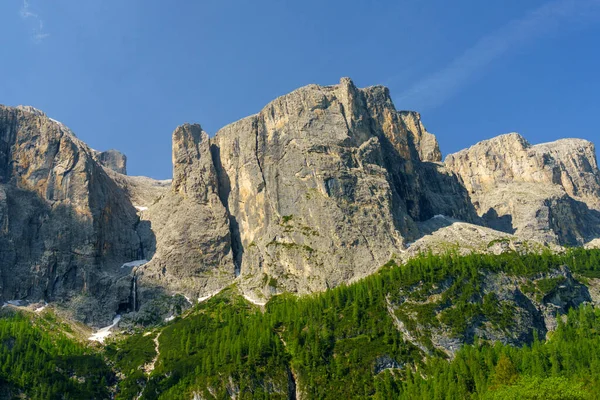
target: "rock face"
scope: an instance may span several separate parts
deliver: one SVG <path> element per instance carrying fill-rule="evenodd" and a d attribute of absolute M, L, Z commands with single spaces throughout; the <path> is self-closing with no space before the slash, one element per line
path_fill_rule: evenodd
<path fill-rule="evenodd" d="M 112 149 L 104 152 L 93 151 L 92 155 L 95 160 L 103 166 L 108 168 L 118 173 L 126 175 L 127 171 L 126 167 L 127 159 L 125 155 L 120 152 Z"/>
<path fill-rule="evenodd" d="M 404 241 L 420 236 L 418 223 L 441 213 L 467 220 L 475 218 L 465 193 L 455 178 L 440 165 L 431 163 L 439 154 L 437 143 L 421 124 L 417 114 L 397 112 L 385 87 L 357 89 L 349 79 L 342 79 L 339 85 L 327 87 L 313 85 L 297 90 L 270 103 L 260 113 L 219 130 L 213 141 L 213 151 L 221 162 L 217 167 L 224 200 L 236 226 L 233 237 L 241 244 L 241 251 L 235 255 L 241 268 L 242 284 L 251 287 L 264 286 L 265 291 L 286 290 L 304 292 L 324 289 L 371 273 L 404 248 Z"/>
<path fill-rule="evenodd" d="M 135 210 L 126 196 L 95 160 L 93 151 L 80 141 L 63 125 L 46 117 L 42 112 L 28 107 L 14 108 L 0 107 L 0 296 L 5 300 L 18 299 L 74 302 L 76 314 L 81 311 L 81 318 L 89 322 L 111 318 L 113 316 L 95 316 L 92 311 L 113 313 L 119 301 L 112 277 L 119 273 L 119 267 L 123 262 L 143 258 L 141 241 L 136 231 L 138 220 Z"/>
<path fill-rule="evenodd" d="M 79 319 L 93 323 L 110 322 L 115 312 L 136 314 L 129 321 L 160 319 L 162 310 L 171 313 L 182 306 L 183 296 L 169 300 L 174 292 L 186 295 L 190 302 L 204 298 L 235 282 L 257 304 L 282 291 L 304 293 L 322 290 L 366 276 L 393 258 L 402 259 L 433 248 L 447 249 L 449 243 L 463 251 L 503 251 L 520 248 L 523 239 L 552 245 L 589 243 L 600 235 L 600 176 L 592 143 L 573 139 L 532 146 L 517 134 L 502 135 L 447 157 L 444 164 L 436 138 L 424 128 L 419 113 L 396 110 L 387 88 L 379 86 L 359 89 L 346 77 L 336 86 L 309 85 L 272 101 L 261 112 L 224 127 L 212 138 L 198 125 L 183 124 L 173 132 L 173 180 L 168 182 L 126 175 L 126 156 L 116 151 L 96 152 L 77 139 L 67 127 L 30 107 L 0 108 L 0 295 L 4 299 L 66 301 Z"/>
<path fill-rule="evenodd" d="M 426 130 L 422 123 L 420 114 L 412 111 L 399 111 L 399 115 L 411 138 L 417 147 L 420 160 L 426 162 L 442 162 L 442 157 L 438 142 L 434 135 L 426 131 Z"/>
<path fill-rule="evenodd" d="M 459 175 L 479 214 L 490 227 L 517 235 L 522 238 L 550 243 L 580 245 L 600 235 L 600 175 L 596 161 L 594 145 L 588 141 L 576 139 L 566 139 L 551 143 L 532 146 L 520 135 L 513 133 L 482 142 L 468 149 L 448 156 L 445 161 L 446 166 Z"/>
<path fill-rule="evenodd" d="M 211 139 L 197 126 L 184 125 L 175 131 L 173 142 L 174 177 L 171 192 L 147 212 L 158 240 L 157 254 L 143 274 L 179 283 L 186 276 L 186 286 L 212 289 L 240 274 L 240 284 L 257 298 L 281 291 L 308 292 L 320 290 L 370 274 L 404 248 L 405 241 L 420 237 L 419 223 L 441 213 L 463 220 L 476 221 L 477 216 L 457 178 L 439 163 L 441 157 L 436 138 L 425 130 L 417 113 L 397 112 L 385 87 L 359 89 L 347 78 L 338 85 L 325 87 L 311 85 L 297 90 L 270 103 L 260 113 L 224 127 Z"/>
<path fill-rule="evenodd" d="M 142 214 L 142 218 L 149 221 L 157 241 L 156 252 L 149 263 L 138 272 L 144 282 L 166 285 L 173 290 L 185 293 L 196 298 L 220 289 L 232 283 L 235 273 L 228 214 L 219 196 L 217 175 L 208 136 L 199 125 L 185 125 L 176 129 L 173 135 L 173 180 L 170 189 Z M 154 296 L 150 291 L 147 296 Z"/>

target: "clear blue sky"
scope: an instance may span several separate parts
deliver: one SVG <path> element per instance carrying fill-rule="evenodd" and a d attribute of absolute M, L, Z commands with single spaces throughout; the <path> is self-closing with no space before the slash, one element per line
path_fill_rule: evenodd
<path fill-rule="evenodd" d="M 389 85 L 397 108 L 421 111 L 426 128 L 437 135 L 445 155 L 500 133 L 519 131 L 533 144 L 563 137 L 580 137 L 600 142 L 600 0 L 513 0 L 491 1 L 469 0 L 272 1 L 182 0 L 2 0 L 0 7 L 0 103 L 8 105 L 29 104 L 70 126 L 79 137 L 98 150 L 117 148 L 128 155 L 130 174 L 166 178 L 171 176 L 171 131 L 183 122 L 198 122 L 212 135 L 223 125 L 256 112 L 276 97 L 308 83 L 333 84 L 342 76 L 350 76 L 358 86 Z"/>

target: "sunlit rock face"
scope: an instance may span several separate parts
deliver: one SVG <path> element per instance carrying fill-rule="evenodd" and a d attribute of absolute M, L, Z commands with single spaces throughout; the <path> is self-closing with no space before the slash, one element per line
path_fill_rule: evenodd
<path fill-rule="evenodd" d="M 190 289 L 189 296 L 202 295 L 230 282 L 238 274 L 241 286 L 258 298 L 282 291 L 308 292 L 325 289 L 370 274 L 405 248 L 405 243 L 420 236 L 419 222 L 442 214 L 468 221 L 477 221 L 477 216 L 457 178 L 440 164 L 441 154 L 435 137 L 426 131 L 417 113 L 396 111 L 386 87 L 359 89 L 346 77 L 335 86 L 307 86 L 274 100 L 259 113 L 224 127 L 211 139 L 197 126 L 184 125 L 176 130 L 173 137 L 174 178 L 171 192 L 149 210 L 147 215 L 155 229 L 158 245 L 155 257 L 145 268 L 145 276 Z M 173 224 L 164 230 L 158 221 Z M 173 234 L 181 239 L 173 242 Z"/>
<path fill-rule="evenodd" d="M 261 305 L 271 296 L 286 291 L 306 293 L 324 290 L 371 274 L 392 258 L 407 258 L 426 250 L 447 251 L 449 245 L 464 251 L 504 251 L 503 244 L 518 250 L 533 241 L 556 248 L 562 244 L 595 246 L 600 233 L 600 176 L 592 143 L 571 139 L 533 146 L 518 134 L 503 135 L 446 157 L 444 163 L 436 137 L 425 129 L 418 112 L 396 110 L 386 87 L 358 88 L 345 77 L 335 86 L 309 85 L 278 98 L 265 106 L 260 112 L 224 127 L 211 138 L 198 124 L 184 124 L 173 131 L 173 180 L 165 181 L 126 176 L 126 157 L 117 151 L 96 152 L 77 139 L 68 128 L 32 107 L 0 108 L 0 295 L 7 299 L 62 301 L 70 307 L 76 318 L 94 324 L 108 325 L 117 312 L 123 315 L 123 321 L 150 323 L 199 299 L 203 299 L 236 282 L 248 298 Z"/>
<path fill-rule="evenodd" d="M 470 148 L 448 156 L 445 161 L 446 166 L 458 175 L 467 190 L 478 212 L 489 226 L 516 234 L 523 238 L 545 242 L 575 245 L 581 245 L 600 235 L 600 178 L 593 143 L 578 139 L 565 139 L 550 143 L 531 146 L 520 134 L 512 133 L 478 143 Z"/>
<path fill-rule="evenodd" d="M 233 257 L 229 218 L 226 208 L 219 196 L 219 187 L 215 163 L 211 152 L 209 136 L 199 125 L 186 124 L 176 129 L 173 134 L 173 180 L 169 189 L 142 213 L 142 219 L 150 223 L 151 230 L 156 239 L 156 250 L 151 259 L 138 273 L 145 286 L 164 286 L 195 299 L 218 290 L 233 283 L 236 271 Z M 149 301 L 155 294 L 151 291 L 146 294 Z"/>

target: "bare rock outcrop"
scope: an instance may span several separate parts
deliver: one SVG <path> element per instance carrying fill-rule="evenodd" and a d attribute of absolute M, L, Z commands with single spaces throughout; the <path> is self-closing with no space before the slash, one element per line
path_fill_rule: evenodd
<path fill-rule="evenodd" d="M 433 286 L 426 285 L 422 282 L 410 288 L 388 296 L 388 310 L 395 319 L 397 327 L 414 344 L 426 352 L 442 351 L 452 358 L 464 344 L 472 344 L 477 338 L 517 346 L 533 343 L 535 336 L 543 338 L 556 329 L 559 319 L 565 316 L 569 310 L 594 301 L 593 295 L 588 287 L 575 279 L 567 266 L 562 267 L 527 278 L 483 269 L 476 279 L 478 284 L 471 283 L 475 289 L 469 303 L 473 307 L 469 312 L 468 323 L 458 323 L 465 315 L 457 311 L 459 301 L 451 289 L 459 278 L 452 276 Z M 433 314 L 424 317 L 423 306 Z"/>
<path fill-rule="evenodd" d="M 577 139 L 566 139 L 551 143 L 532 146 L 520 135 L 512 133 L 481 142 L 470 148 L 446 157 L 445 165 L 459 176 L 479 214 L 490 227 L 518 235 L 522 238 L 549 243 L 580 245 L 600 235 L 600 175 L 596 161 L 594 145 L 588 141 Z"/>
<path fill-rule="evenodd" d="M 348 79 L 342 79 L 339 85 L 324 87 L 313 85 L 299 89 L 272 102 L 259 113 L 224 128 L 217 133 L 213 141 L 220 164 L 217 169 L 227 206 L 235 224 L 242 253 L 236 255 L 241 266 L 242 286 L 263 289 L 263 294 L 285 290 L 304 292 L 320 290 L 370 274 L 404 248 L 405 242 L 420 236 L 417 223 L 442 212 L 468 221 L 473 219 L 466 194 L 454 176 L 440 165 L 423 162 L 436 160 L 437 142 L 424 130 L 417 113 L 397 113 L 386 87 L 359 89 Z"/>
<path fill-rule="evenodd" d="M 428 250 L 440 251 L 458 247 L 462 252 L 519 250 L 530 241 L 553 247 L 566 244 L 595 246 L 600 234 L 600 176 L 592 143 L 571 139 L 533 146 L 518 134 L 503 135 L 448 156 L 443 164 L 437 138 L 426 130 L 417 112 L 397 111 L 385 86 L 358 88 L 346 77 L 336 86 L 309 85 L 274 100 L 256 114 L 221 128 L 212 139 L 199 125 L 184 124 L 173 132 L 173 180 L 165 181 L 126 176 L 126 157 L 117 151 L 97 152 L 80 141 L 66 126 L 31 107 L 0 108 L 0 296 L 4 299 L 66 301 L 79 319 L 93 323 L 111 320 L 117 310 L 130 322 L 162 320 L 161 312 L 181 308 L 181 295 L 169 303 L 172 294 L 184 294 L 190 302 L 208 297 L 236 281 L 249 299 L 261 304 L 274 294 L 286 291 L 309 294 L 368 276 L 392 258 L 403 259 Z"/>
<path fill-rule="evenodd" d="M 4 300 L 15 299 L 77 302 L 74 312 L 89 323 L 111 319 L 119 301 L 115 292 L 114 277 L 120 274 L 120 265 L 133 259 L 143 258 L 141 241 L 136 231 L 138 220 L 135 210 L 126 196 L 95 160 L 93 151 L 62 124 L 49 118 L 43 113 L 30 107 L 11 108 L 0 106 L 0 233 L 0 295 Z"/>
<path fill-rule="evenodd" d="M 102 152 L 96 151 L 92 151 L 92 155 L 95 160 L 101 165 L 110 169 L 118 173 L 126 175 L 127 174 L 127 170 L 126 166 L 127 162 L 127 157 L 122 153 L 116 150 L 113 149 Z"/>
<path fill-rule="evenodd" d="M 414 143 L 418 150 L 420 161 L 431 162 L 442 162 L 442 155 L 436 137 L 425 129 L 419 113 L 410 111 L 400 111 L 399 115 L 405 127 L 411 136 Z"/>
<path fill-rule="evenodd" d="M 186 124 L 176 129 L 173 135 L 173 179 L 170 188 L 142 213 L 142 220 L 148 222 L 156 239 L 156 247 L 149 263 L 136 271 L 141 283 L 146 286 L 164 286 L 175 292 L 184 293 L 195 299 L 218 290 L 232 283 L 236 270 L 233 258 L 228 212 L 219 197 L 218 188 L 218 181 L 208 135 L 199 125 Z M 154 296 L 154 292 L 150 291 L 145 295 L 150 298 Z"/>
<path fill-rule="evenodd" d="M 239 275 L 240 285 L 255 299 L 284 291 L 305 293 L 325 289 L 372 273 L 396 254 L 404 251 L 406 243 L 422 236 L 418 224 L 440 213 L 473 223 L 478 218 L 456 176 L 439 163 L 441 157 L 436 138 L 425 130 L 416 112 L 397 112 L 385 87 L 357 88 L 345 77 L 335 86 L 308 85 L 273 101 L 257 114 L 224 127 L 210 140 L 199 126 L 185 125 L 175 131 L 173 141 L 174 176 L 171 191 L 142 215 L 150 221 L 157 238 L 157 251 L 152 261 L 139 271 L 145 276 L 184 289 L 188 296 L 203 296 L 231 282 L 234 275 Z"/>

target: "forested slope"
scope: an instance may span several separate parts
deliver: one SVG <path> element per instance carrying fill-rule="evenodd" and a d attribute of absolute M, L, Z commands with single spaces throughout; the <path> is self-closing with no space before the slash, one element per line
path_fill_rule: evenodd
<path fill-rule="evenodd" d="M 352 285 L 340 287 L 317 295 L 301 297 L 286 295 L 276 297 L 262 310 L 246 301 L 232 288 L 199 305 L 188 315 L 153 333 L 158 334 L 159 352 L 154 370 L 147 374 L 140 370 L 156 356 L 154 343 L 143 336 L 110 346 L 110 354 L 136 372 L 120 384 L 128 393 L 122 392 L 121 398 L 129 398 L 139 391 L 143 398 L 230 398 L 322 398 L 467 398 L 471 395 L 503 395 L 510 392 L 509 383 L 526 387 L 567 387 L 582 395 L 598 393 L 598 376 L 589 368 L 597 363 L 597 352 L 573 352 L 578 348 L 599 348 L 600 315 L 589 305 L 572 312 L 566 325 L 560 315 L 575 307 L 572 291 L 587 293 L 587 287 L 576 279 L 590 283 L 600 272 L 600 251 L 574 250 L 561 255 L 548 253 L 523 255 L 516 254 L 456 256 L 424 256 L 401 266 L 390 263 L 377 274 Z M 504 340 L 515 328 L 513 321 L 521 311 L 522 303 L 508 299 L 499 299 L 486 291 L 485 280 L 493 274 L 514 277 L 523 286 L 514 297 L 528 296 L 541 308 L 559 298 L 565 300 L 563 305 L 554 305 L 557 327 L 556 331 L 548 333 L 549 341 L 539 336 L 535 326 L 521 327 L 530 331 L 517 342 Z M 447 290 L 424 304 L 415 314 L 397 305 L 406 293 L 428 295 L 429 289 L 443 286 L 446 281 Z M 445 326 L 446 335 L 468 346 L 455 353 L 447 353 L 431 342 L 431 326 Z M 473 325 L 490 326 L 496 337 L 484 341 L 464 334 L 465 328 Z M 497 369 L 509 368 L 510 378 L 498 378 Z M 145 357 L 139 356 L 144 347 L 147 352 Z"/>
<path fill-rule="evenodd" d="M 0 398 L 57 399 L 100 399 L 109 397 L 110 387 L 117 381 L 112 371 L 106 364 L 102 356 L 63 332 L 70 327 L 59 322 L 52 313 L 46 313 L 39 318 L 25 313 L 3 310 L 0 320 Z"/>
<path fill-rule="evenodd" d="M 219 399 L 235 397 L 241 399 L 399 398 L 404 399 L 522 398 L 591 399 L 600 397 L 600 312 L 594 308 L 600 271 L 600 251 L 575 249 L 564 253 L 481 255 L 425 255 L 400 266 L 391 261 L 376 274 L 351 285 L 308 296 L 280 295 L 261 308 L 246 301 L 233 286 L 190 310 L 186 314 L 162 326 L 122 335 L 101 349 L 91 350 L 59 330 L 52 316 L 10 315 L 0 319 L 0 378 L 11 391 L 8 396 L 24 394 L 32 398 L 59 398 L 57 393 L 65 393 L 66 398 L 109 398 L 114 390 L 118 399 Z"/>

